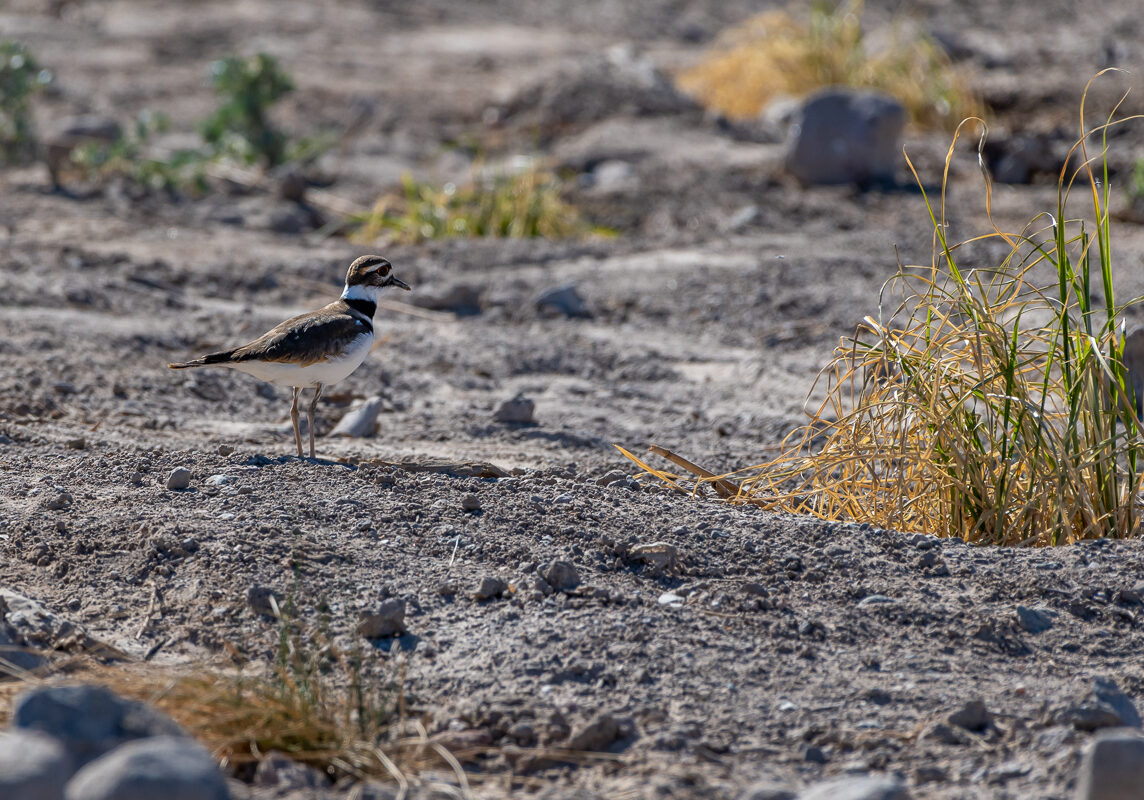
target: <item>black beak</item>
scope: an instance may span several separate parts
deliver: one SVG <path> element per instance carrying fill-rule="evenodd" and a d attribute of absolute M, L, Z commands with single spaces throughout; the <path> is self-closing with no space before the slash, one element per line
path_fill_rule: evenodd
<path fill-rule="evenodd" d="M 392 275 L 391 275 L 383 285 L 388 286 L 395 286 L 403 289 L 407 291 L 411 291 L 411 287 L 399 279 Z"/>

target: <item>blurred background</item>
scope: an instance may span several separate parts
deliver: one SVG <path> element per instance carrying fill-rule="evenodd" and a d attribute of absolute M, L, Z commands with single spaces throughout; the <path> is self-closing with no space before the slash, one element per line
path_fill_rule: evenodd
<path fill-rule="evenodd" d="M 27 322 L 62 304 L 98 333 L 111 315 L 134 315 L 143 330 L 104 332 L 150 370 L 199 350 L 240 340 L 335 293 L 350 258 L 382 250 L 415 287 L 408 305 L 386 311 L 392 350 L 325 401 L 342 409 L 380 391 L 406 436 L 418 429 L 427 441 L 386 445 L 416 450 L 443 439 L 520 440 L 505 458 L 526 461 L 567 444 L 576 458 L 612 459 L 609 443 L 667 436 L 729 467 L 748 462 L 803 418 L 802 401 L 833 348 L 869 312 L 897 262 L 929 264 L 934 233 L 902 147 L 929 189 L 939 186 L 957 123 L 977 115 L 990 126 L 982 156 L 996 183 L 993 201 L 998 221 L 1018 227 L 1054 205 L 1058 174 L 1079 134 L 1081 97 L 1088 79 L 1106 67 L 1134 68 L 1144 53 L 1135 3 L 1106 3 L 1099 14 L 1066 3 L 824 2 L 792 4 L 735 0 L 421 2 L 264 0 L 169 3 L 141 0 L 6 0 L 0 8 L 0 256 L 0 294 L 16 341 Z M 118 374 L 115 360 L 91 383 L 92 355 L 56 358 L 54 381 L 84 390 L 82 420 L 119 412 L 124 402 L 144 402 L 150 429 L 178 439 L 184 431 L 237 432 L 261 442 L 267 430 L 233 427 L 234 411 L 252 407 L 280 416 L 266 388 L 227 374 L 188 377 L 183 408 L 167 407 L 170 375 Z M 1129 254 L 1144 216 L 1144 172 L 1139 125 L 1110 130 L 1111 203 Z M 949 167 L 950 232 L 967 239 L 986 227 L 984 190 L 976 159 L 978 127 L 964 127 Z M 499 402 L 522 392 L 569 437 L 555 442 L 484 427 Z M 1086 101 L 1090 126 L 1104 120 L 1139 76 L 1117 73 L 1097 80 Z M 11 408 L 68 415 L 67 400 L 44 383 L 37 400 L 11 398 Z M 9 367 L 13 383 L 28 383 L 43 366 Z M 1136 92 L 1117 113 L 1138 109 Z"/>

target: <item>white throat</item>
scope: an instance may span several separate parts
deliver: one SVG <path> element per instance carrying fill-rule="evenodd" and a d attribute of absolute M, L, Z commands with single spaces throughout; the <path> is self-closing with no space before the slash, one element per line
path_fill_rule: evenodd
<path fill-rule="evenodd" d="M 361 284 L 351 285 L 346 284 L 341 295 L 342 299 L 350 300 L 354 299 L 368 301 L 376 304 L 384 287 L 380 286 L 369 286 Z"/>

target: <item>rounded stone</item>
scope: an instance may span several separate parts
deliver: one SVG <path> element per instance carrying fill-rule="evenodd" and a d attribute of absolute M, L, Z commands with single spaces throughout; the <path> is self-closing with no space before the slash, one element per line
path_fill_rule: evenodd
<path fill-rule="evenodd" d="M 225 779 L 212 758 L 201 746 L 186 738 L 164 736 L 141 740 L 123 745 L 81 769 L 66 786 L 65 800 L 203 800 L 231 800 Z"/>
<path fill-rule="evenodd" d="M 19 730 L 0 733 L 0 797 L 24 800 L 63 800 L 65 784 L 74 771 L 74 763 L 62 743 L 43 733 Z"/>
<path fill-rule="evenodd" d="M 169 474 L 166 485 L 168 490 L 186 490 L 190 485 L 191 479 L 191 475 L 190 471 L 182 467 L 177 467 Z"/>

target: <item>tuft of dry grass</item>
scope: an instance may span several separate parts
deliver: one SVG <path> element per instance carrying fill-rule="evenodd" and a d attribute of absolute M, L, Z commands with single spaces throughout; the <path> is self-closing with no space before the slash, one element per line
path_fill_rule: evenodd
<path fill-rule="evenodd" d="M 812 4 L 806 22 L 786 11 L 766 11 L 727 31 L 702 61 L 677 75 L 678 86 L 706 106 L 738 119 L 755 118 L 771 101 L 783 97 L 801 97 L 825 86 L 840 85 L 880 90 L 898 99 L 907 109 L 913 122 L 923 127 L 954 128 L 963 118 L 980 113 L 980 103 L 959 73 L 932 40 L 920 34 L 906 34 L 904 26 L 897 26 L 884 47 L 872 53 L 861 23 L 863 0 L 849 0 L 843 4 L 821 0 Z"/>
<path fill-rule="evenodd" d="M 697 478 L 693 486 L 622 451 L 650 473 L 690 492 L 708 484 L 726 500 L 829 519 L 855 521 L 997 545 L 1058 544 L 1089 538 L 1140 536 L 1144 457 L 1139 397 L 1127 367 L 1141 343 L 1125 333 L 1125 312 L 1144 298 L 1116 303 L 1109 210 L 1107 131 L 1131 119 L 1110 115 L 1101 126 L 1088 130 L 1081 101 L 1081 136 L 1061 172 L 1056 209 L 1039 214 L 1020 231 L 1002 231 L 992 219 L 990 177 L 985 173 L 986 210 L 992 230 L 959 243 L 947 242 L 946 186 L 960 126 L 947 155 L 940 201 L 935 208 L 922 188 L 935 239 L 930 265 L 901 265 L 884 288 L 878 314 L 865 317 L 853 336 L 844 339 L 818 381 L 825 382 L 826 397 L 810 421 L 787 438 L 777 459 L 717 477 L 661 448 L 652 448 Z M 999 241 L 1007 254 L 997 264 L 974 266 L 971 245 Z M 1071 216 L 1070 195 L 1078 185 L 1088 199 L 1090 216 Z M 1087 152 L 1091 141 L 1100 142 L 1096 155 Z"/>
<path fill-rule="evenodd" d="M 380 197 L 370 212 L 353 220 L 358 227 L 352 238 L 360 242 L 373 242 L 381 238 L 412 243 L 431 239 L 482 237 L 527 238 L 567 238 L 594 232 L 575 207 L 563 199 L 564 185 L 554 173 L 529 160 L 520 169 L 491 171 L 475 169 L 472 181 L 464 187 L 449 183 L 439 187 L 404 176 L 402 195 L 387 194 Z"/>
<path fill-rule="evenodd" d="M 212 753 L 224 770 L 243 772 L 274 750 L 317 769 L 334 779 L 348 775 L 357 779 L 378 778 L 397 782 L 403 796 L 411 785 L 425 782 L 425 776 L 453 775 L 450 792 L 468 800 L 473 796 L 458 756 L 430 737 L 417 715 L 406 708 L 404 668 L 384 669 L 366 652 L 341 653 L 323 630 L 301 632 L 296 625 L 282 616 L 277 659 L 257 674 L 243 667 L 216 668 L 203 665 L 182 668 L 144 663 L 102 663 L 92 660 L 73 660 L 55 664 L 54 677 L 39 677 L 11 667 L 1 670 L 17 680 L 0 685 L 0 721 L 8 716 L 14 696 L 30 687 L 54 682 L 104 685 L 120 696 L 145 702 L 165 712 Z M 465 759 L 476 754 L 457 751 Z"/>

